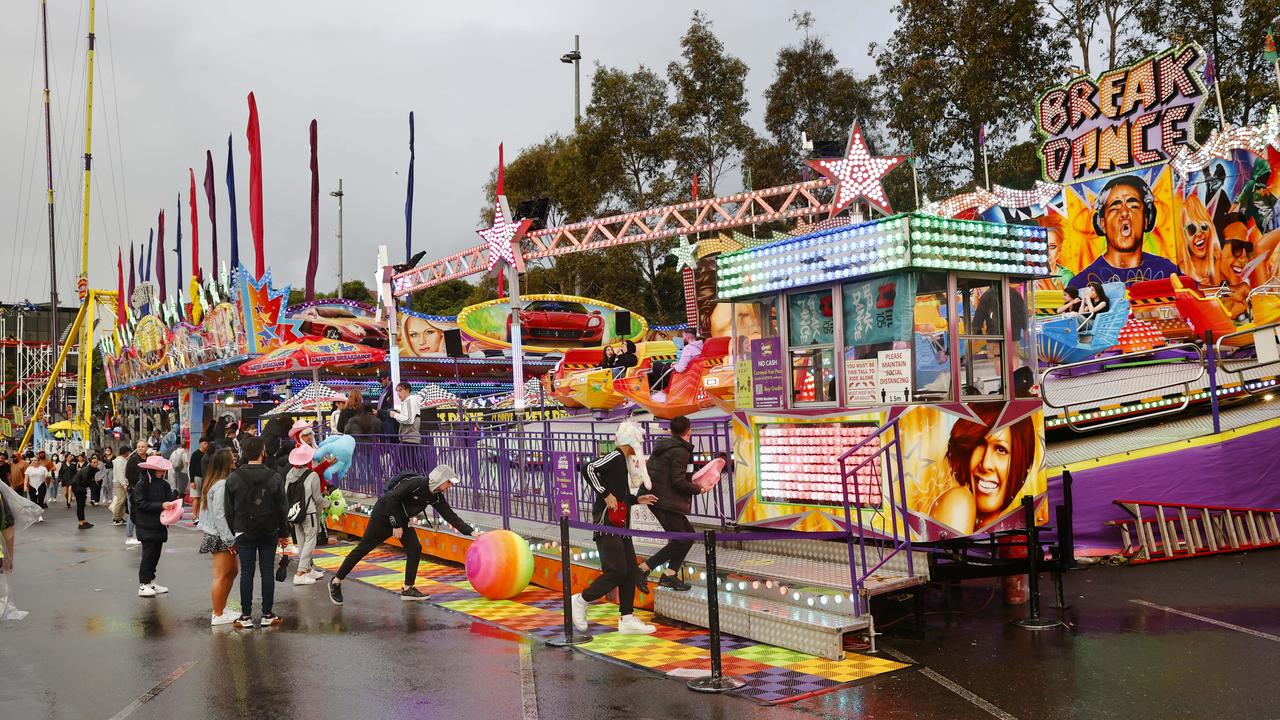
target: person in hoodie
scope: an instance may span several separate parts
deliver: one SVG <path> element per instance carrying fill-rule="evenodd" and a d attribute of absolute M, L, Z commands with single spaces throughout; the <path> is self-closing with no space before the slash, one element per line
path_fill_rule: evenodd
<path fill-rule="evenodd" d="M 317 543 L 321 521 L 321 514 L 328 503 L 321 491 L 321 478 L 311 465 L 316 449 L 309 444 L 300 444 L 291 451 L 288 459 L 291 466 L 285 478 L 286 497 L 290 496 L 288 489 L 296 483 L 303 483 L 303 507 L 299 508 L 297 516 L 290 521 L 298 548 L 298 567 L 293 580 L 294 585 L 314 584 L 318 578 L 323 577 L 323 573 L 314 569 L 312 559 Z"/>
<path fill-rule="evenodd" d="M 262 578 L 262 613 L 259 626 L 268 627 L 281 621 L 273 612 L 274 591 L 273 572 L 277 545 L 282 548 L 287 545 L 289 534 L 284 486 L 279 474 L 265 463 L 265 443 L 260 437 L 249 435 L 240 446 L 248 462 L 234 471 L 225 482 L 224 509 L 228 526 L 235 539 L 235 551 L 240 559 L 240 580 L 241 614 L 235 623 L 242 628 L 254 628 L 252 613 L 255 566 Z"/>
<path fill-rule="evenodd" d="M 626 421 L 619 425 L 616 436 L 616 449 L 588 464 L 584 472 L 596 496 L 593 506 L 593 522 L 598 525 L 614 525 L 609 516 L 616 511 L 621 516 L 620 527 L 629 527 L 629 507 L 635 504 L 652 505 L 659 499 L 649 492 L 651 485 L 643 459 L 643 432 L 634 422 Z M 652 634 L 657 628 L 636 618 L 633 613 L 635 588 L 639 579 L 635 563 L 636 555 L 631 537 L 596 532 L 593 536 L 598 548 L 603 572 L 582 592 L 571 597 L 571 611 L 573 624 L 580 633 L 588 629 L 587 613 L 589 604 L 604 596 L 614 589 L 618 590 L 620 618 L 617 625 L 619 634 L 630 635 Z"/>
<path fill-rule="evenodd" d="M 167 476 L 172 467 L 170 462 L 156 453 L 137 465 L 139 475 L 130 492 L 130 501 L 137 539 L 143 548 L 139 568 L 139 597 L 151 597 L 168 592 L 168 588 L 155 584 L 156 570 L 165 543 L 168 538 L 168 529 L 161 521 L 161 515 L 168 503 L 175 500 L 176 496 L 168 482 Z"/>
<path fill-rule="evenodd" d="M 340 582 L 355 568 L 358 562 L 391 536 L 399 540 L 406 554 L 405 579 L 400 595 L 403 601 L 426 601 L 430 596 L 416 589 L 416 574 L 421 554 L 421 546 L 415 530 L 409 526 L 410 519 L 423 512 L 429 506 L 465 537 L 475 534 L 475 529 L 458 516 L 445 497 L 445 493 L 457 479 L 457 473 L 449 466 L 441 465 L 434 468 L 428 476 L 414 475 L 401 479 L 380 497 L 373 508 L 361 542 L 346 557 L 338 572 L 328 585 L 331 601 L 338 606 L 344 603 Z"/>
<path fill-rule="evenodd" d="M 692 498 L 704 491 L 691 481 L 693 448 L 691 424 L 686 416 L 678 416 L 670 422 L 670 437 L 658 440 L 646 466 L 658 501 L 650 509 L 665 531 L 691 533 L 695 531 L 687 517 L 691 509 Z M 672 540 L 640 566 L 639 570 L 647 576 L 653 568 L 666 564 L 659 582 L 663 586 L 679 591 L 689 591 L 690 585 L 679 578 L 677 574 L 693 544 L 686 540 Z"/>

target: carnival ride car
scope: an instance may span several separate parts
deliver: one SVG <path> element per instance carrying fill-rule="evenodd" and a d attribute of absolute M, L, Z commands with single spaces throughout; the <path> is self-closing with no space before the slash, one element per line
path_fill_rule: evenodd
<path fill-rule="evenodd" d="M 527 341 L 560 344 L 577 343 L 585 346 L 599 346 L 604 340 L 605 319 L 600 310 L 589 310 L 581 303 L 563 300 L 535 300 L 527 304 L 520 311 L 522 331 Z M 506 321 L 506 339 L 511 341 L 512 316 L 509 312 Z"/>
<path fill-rule="evenodd" d="M 333 340 L 343 340 L 373 347 L 386 347 L 388 336 L 386 326 L 373 318 L 358 315 L 347 308 L 328 306 L 317 306 L 304 309 L 295 318 L 301 320 L 304 333 Z"/>
<path fill-rule="evenodd" d="M 668 419 L 693 413 L 711 406 L 716 402 L 704 386 L 704 379 L 713 367 L 729 364 L 730 337 L 722 336 L 705 340 L 701 354 L 682 372 L 669 371 L 671 375 L 667 385 L 665 401 L 657 401 L 651 395 L 652 357 L 640 362 L 635 373 L 614 381 L 615 390 L 658 418 Z"/>
<path fill-rule="evenodd" d="M 1042 361 L 1052 364 L 1067 364 L 1089 359 L 1116 346 L 1121 331 L 1129 319 L 1129 304 L 1123 282 L 1112 282 L 1102 285 L 1107 301 L 1107 307 L 1102 311 L 1092 315 L 1071 312 L 1037 323 L 1036 333 L 1039 355 Z"/>
<path fill-rule="evenodd" d="M 567 350 L 550 377 L 552 396 L 567 407 L 584 408 L 595 410 L 611 410 L 627 399 L 614 389 L 615 370 L 624 370 L 622 377 L 633 375 L 642 367 L 648 368 L 654 360 L 674 361 L 677 355 L 674 343 L 667 341 L 655 341 L 636 344 L 638 365 L 628 368 L 599 368 L 603 355 L 603 348 L 575 348 Z M 730 380 L 730 393 L 733 386 Z"/>

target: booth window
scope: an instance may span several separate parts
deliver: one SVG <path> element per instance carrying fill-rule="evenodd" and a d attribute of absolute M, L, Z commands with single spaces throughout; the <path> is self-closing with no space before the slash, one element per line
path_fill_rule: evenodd
<path fill-rule="evenodd" d="M 960 322 L 959 332 L 960 376 L 963 398 L 989 398 L 994 395 L 1001 396 L 1005 395 L 1005 342 L 1004 312 L 1002 282 L 998 279 L 962 277 L 956 279 L 956 307 Z"/>
<path fill-rule="evenodd" d="M 836 368 L 834 346 L 835 333 L 833 300 L 830 288 L 818 291 L 798 293 L 787 296 L 787 331 L 791 400 L 792 404 L 831 403 L 835 401 Z"/>
<path fill-rule="evenodd" d="M 912 346 L 914 365 L 914 400 L 922 402 L 939 402 L 952 400 L 950 351 L 947 312 L 947 275 L 943 273 L 917 273 L 914 295 Z"/>
<path fill-rule="evenodd" d="M 1035 397 L 1036 371 L 1038 365 L 1034 326 L 1034 317 L 1029 308 L 1034 303 L 1034 288 L 1031 282 L 1010 283 L 1009 306 L 1011 338 L 1015 353 L 1012 383 L 1015 398 Z"/>

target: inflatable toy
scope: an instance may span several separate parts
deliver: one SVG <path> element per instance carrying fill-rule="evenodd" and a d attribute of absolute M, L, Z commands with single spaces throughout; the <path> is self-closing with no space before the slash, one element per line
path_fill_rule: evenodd
<path fill-rule="evenodd" d="M 164 503 L 162 512 L 160 518 L 161 523 L 166 526 L 172 526 L 177 524 L 183 516 L 183 504 L 180 499 Z"/>
<path fill-rule="evenodd" d="M 328 437 L 319 444 L 313 459 L 315 463 L 327 462 L 327 466 L 321 473 L 328 484 L 339 484 L 346 476 L 351 464 L 356 442 L 352 435 L 336 434 Z"/>
<path fill-rule="evenodd" d="M 533 554 L 526 540 L 512 531 L 506 530 L 494 530 L 483 534 L 473 541 L 465 556 L 465 568 L 468 579 L 475 590 L 492 601 L 511 598 L 523 591 L 531 580 L 533 572 Z"/>
<path fill-rule="evenodd" d="M 726 464 L 725 458 L 715 458 L 701 468 L 693 475 L 692 480 L 693 484 L 701 488 L 705 492 L 716 486 L 720 480 Z"/>
<path fill-rule="evenodd" d="M 327 495 L 329 505 L 325 510 L 326 520 L 337 520 L 346 514 L 347 506 L 347 501 L 340 489 L 336 488 Z"/>

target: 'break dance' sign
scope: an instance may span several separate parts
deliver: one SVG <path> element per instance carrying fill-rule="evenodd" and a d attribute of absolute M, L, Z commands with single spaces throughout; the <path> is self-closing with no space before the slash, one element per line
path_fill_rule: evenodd
<path fill-rule="evenodd" d="M 1168 161 L 1182 145 L 1193 145 L 1193 124 L 1208 94 L 1201 71 L 1207 57 L 1199 46 L 1193 43 L 1153 55 L 1129 66 L 1105 71 L 1096 79 L 1083 75 L 1045 92 L 1039 99 L 1037 110 L 1037 129 L 1045 138 L 1039 150 L 1045 180 L 1055 183 L 1068 183 Z"/>

